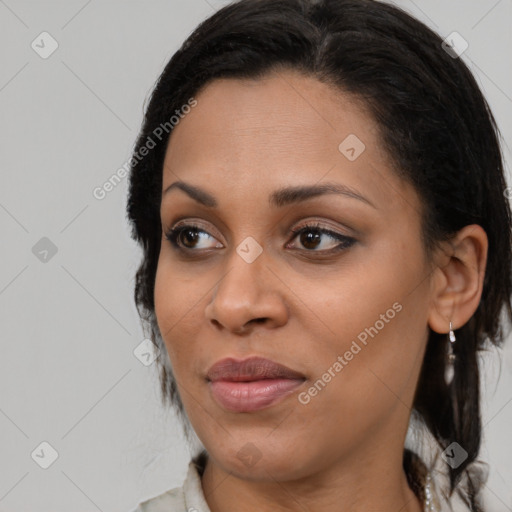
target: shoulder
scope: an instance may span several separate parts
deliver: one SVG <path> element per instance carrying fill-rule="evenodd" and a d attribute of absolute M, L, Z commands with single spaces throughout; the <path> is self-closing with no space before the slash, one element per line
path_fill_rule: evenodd
<path fill-rule="evenodd" d="M 171 489 L 161 494 L 140 503 L 135 510 L 129 512 L 180 512 L 186 511 L 205 512 L 210 512 L 203 493 L 201 483 L 201 476 L 205 467 L 207 456 L 206 451 L 204 450 L 190 461 L 187 474 L 182 486 Z"/>
<path fill-rule="evenodd" d="M 139 503 L 138 507 L 130 512 L 181 512 L 186 510 L 185 505 L 184 493 L 182 487 L 176 487 L 161 494 Z"/>

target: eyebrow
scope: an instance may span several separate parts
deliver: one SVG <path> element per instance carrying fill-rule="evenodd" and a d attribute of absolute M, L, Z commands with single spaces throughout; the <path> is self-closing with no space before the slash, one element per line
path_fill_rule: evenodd
<path fill-rule="evenodd" d="M 319 196 L 329 194 L 336 194 L 359 200 L 366 203 L 376 209 L 374 204 L 355 190 L 345 185 L 331 182 L 327 182 L 322 184 L 308 185 L 292 186 L 279 189 L 271 193 L 269 197 L 269 205 L 276 207 L 283 207 L 291 204 L 298 203 Z M 199 187 L 190 184 L 182 181 L 176 181 L 167 187 L 161 196 L 164 196 L 173 189 L 177 189 L 181 190 L 194 200 L 203 205 L 210 208 L 216 208 L 218 203 L 214 196 Z"/>

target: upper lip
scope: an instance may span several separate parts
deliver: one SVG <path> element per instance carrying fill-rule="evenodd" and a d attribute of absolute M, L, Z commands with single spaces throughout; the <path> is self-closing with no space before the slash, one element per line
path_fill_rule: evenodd
<path fill-rule="evenodd" d="M 261 357 L 251 357 L 243 360 L 239 360 L 230 357 L 220 360 L 210 367 L 207 373 L 207 379 L 211 381 L 223 380 L 230 381 L 251 381 L 267 379 L 287 378 L 288 379 L 305 379 L 304 375 L 274 361 Z"/>

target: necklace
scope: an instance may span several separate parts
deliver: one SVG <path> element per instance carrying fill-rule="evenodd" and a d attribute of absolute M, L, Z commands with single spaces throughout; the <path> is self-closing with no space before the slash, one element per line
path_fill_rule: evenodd
<path fill-rule="evenodd" d="M 425 487 L 425 493 L 424 512 L 441 512 L 435 496 L 433 490 L 433 482 L 430 473 L 427 473 Z"/>

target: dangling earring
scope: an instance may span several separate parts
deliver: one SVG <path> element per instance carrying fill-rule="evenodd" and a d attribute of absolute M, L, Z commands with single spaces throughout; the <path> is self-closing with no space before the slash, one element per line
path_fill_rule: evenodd
<path fill-rule="evenodd" d="M 454 363 L 456 356 L 455 356 L 453 347 L 456 340 L 454 332 L 452 327 L 452 323 L 450 320 L 449 333 L 449 341 L 447 349 L 447 358 L 445 368 L 445 381 L 448 386 L 450 385 L 453 379 L 454 373 Z"/>

